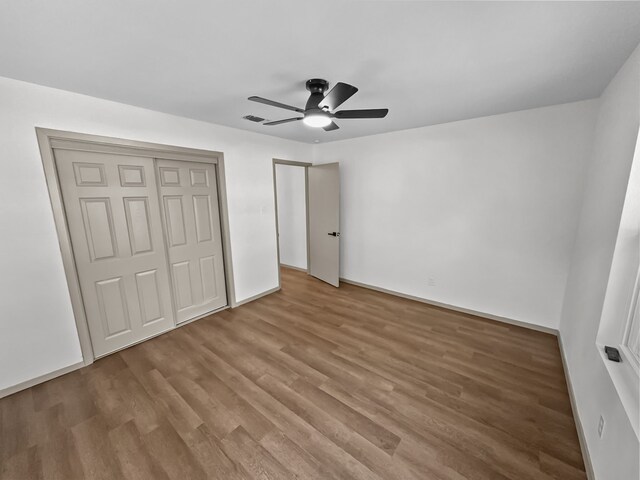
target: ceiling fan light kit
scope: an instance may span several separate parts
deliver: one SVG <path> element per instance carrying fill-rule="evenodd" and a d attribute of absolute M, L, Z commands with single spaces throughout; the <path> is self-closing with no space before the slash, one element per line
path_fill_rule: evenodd
<path fill-rule="evenodd" d="M 319 114 L 310 114 L 306 115 L 303 119 L 303 123 L 311 127 L 318 128 L 328 126 L 333 121 L 327 115 L 318 113 Z"/>
<path fill-rule="evenodd" d="M 286 119 L 266 122 L 262 125 L 272 126 L 302 120 L 305 125 L 315 128 L 322 128 L 326 131 L 340 129 L 332 118 L 348 119 L 385 118 L 389 109 L 345 110 L 334 112 L 334 110 L 356 93 L 358 89 L 351 85 L 339 82 L 325 95 L 330 83 L 322 79 L 311 79 L 306 82 L 306 89 L 311 93 L 304 109 L 292 106 L 257 96 L 250 96 L 248 100 L 296 112 L 303 115 Z"/>

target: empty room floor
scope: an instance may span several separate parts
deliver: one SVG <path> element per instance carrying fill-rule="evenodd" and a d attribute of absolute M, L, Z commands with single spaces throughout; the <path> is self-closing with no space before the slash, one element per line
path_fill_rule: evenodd
<path fill-rule="evenodd" d="M 554 336 L 458 313 L 345 284 L 338 290 L 298 271 L 283 269 L 281 291 L 235 309 L 213 315 L 102 359 L 85 368 L 0 400 L 0 455 L 2 479 L 229 479 L 518 479 L 586 479 L 556 338 Z"/>

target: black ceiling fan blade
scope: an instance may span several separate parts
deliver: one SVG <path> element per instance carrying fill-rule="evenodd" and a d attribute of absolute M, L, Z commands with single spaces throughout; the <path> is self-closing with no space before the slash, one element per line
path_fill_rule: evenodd
<path fill-rule="evenodd" d="M 281 103 L 257 96 L 248 97 L 248 100 L 272 106 L 289 110 L 294 111 L 300 113 L 304 113 L 304 110 L 299 108 Z"/>
<path fill-rule="evenodd" d="M 338 82 L 329 92 L 318 105 L 320 108 L 327 107 L 331 111 L 338 107 L 357 92 L 359 89 L 349 84 Z"/>
<path fill-rule="evenodd" d="M 270 126 L 282 124 L 291 122 L 301 120 L 304 118 L 302 117 L 295 117 L 293 118 L 286 119 L 275 121 L 274 121 L 263 123 L 263 125 L 267 125 Z"/>
<path fill-rule="evenodd" d="M 361 110 L 344 110 L 336 112 L 332 115 L 336 118 L 345 119 L 356 119 L 379 118 L 383 118 L 388 114 L 388 109 L 363 109 Z"/>
<path fill-rule="evenodd" d="M 324 127 L 321 127 L 326 131 L 331 131 L 336 130 L 340 128 L 338 125 L 333 122 L 330 123 L 330 124 Z"/>

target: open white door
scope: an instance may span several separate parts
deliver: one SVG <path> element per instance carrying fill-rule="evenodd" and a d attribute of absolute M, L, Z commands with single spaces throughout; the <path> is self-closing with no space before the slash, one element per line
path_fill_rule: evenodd
<path fill-rule="evenodd" d="M 308 167 L 309 227 L 309 273 L 315 277 L 337 287 L 339 286 L 339 217 L 340 195 L 339 168 L 338 163 L 334 163 Z"/>

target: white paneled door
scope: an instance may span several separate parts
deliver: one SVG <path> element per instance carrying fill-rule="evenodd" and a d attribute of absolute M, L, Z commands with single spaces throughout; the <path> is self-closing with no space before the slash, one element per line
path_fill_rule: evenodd
<path fill-rule="evenodd" d="M 102 356 L 173 328 L 175 324 L 171 299 L 170 281 L 165 250 L 153 158 L 140 157 L 81 151 L 56 149 L 54 152 L 85 310 L 95 357 Z"/>
<path fill-rule="evenodd" d="M 221 235 L 215 165 L 202 163 L 157 159 L 157 168 L 162 210 L 167 243 L 170 272 L 178 324 L 227 305 L 222 244 Z"/>

